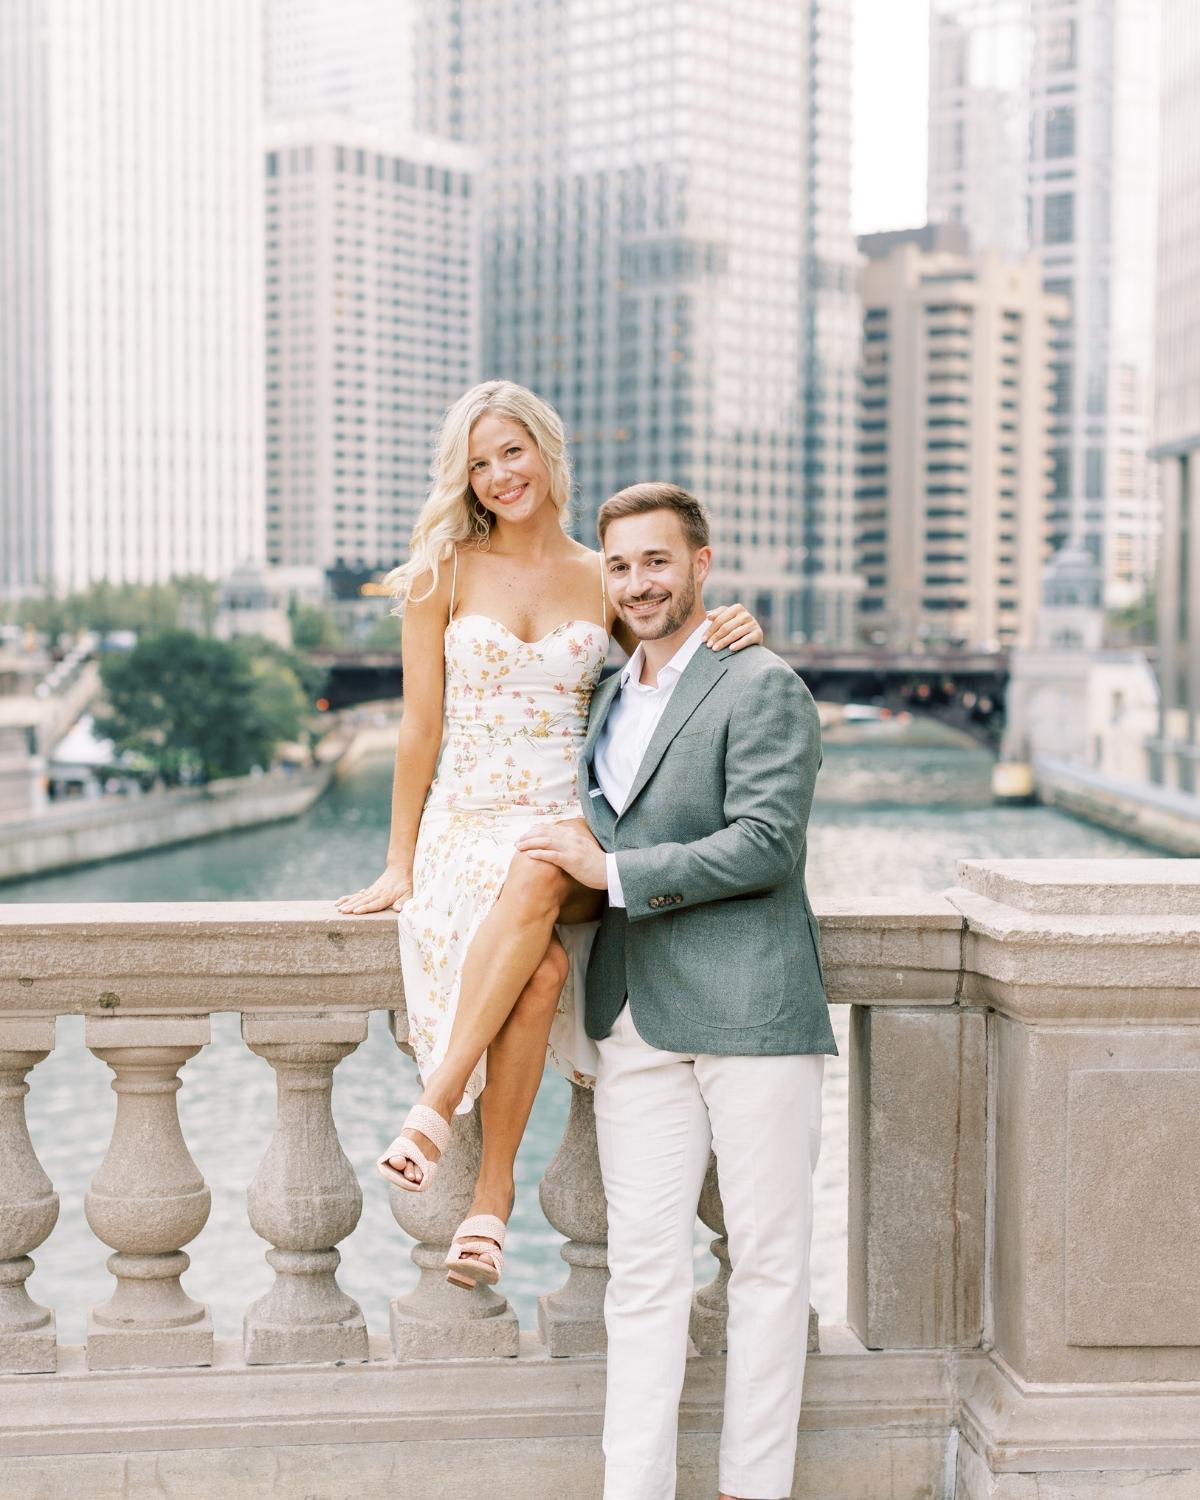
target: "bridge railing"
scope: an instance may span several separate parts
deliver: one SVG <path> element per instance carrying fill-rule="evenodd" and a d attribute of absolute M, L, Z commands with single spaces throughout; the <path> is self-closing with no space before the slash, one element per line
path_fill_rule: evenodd
<path fill-rule="evenodd" d="M 117 1454 L 151 1446 L 187 1451 L 212 1493 L 269 1494 L 229 1478 L 250 1449 L 280 1455 L 319 1437 L 295 1430 L 295 1410 L 317 1399 L 312 1379 L 329 1381 L 319 1440 L 408 1443 L 395 1410 L 379 1411 L 381 1371 L 396 1402 L 428 1395 L 431 1363 L 482 1359 L 469 1381 L 472 1435 L 494 1441 L 497 1410 L 513 1412 L 551 1478 L 511 1493 L 558 1495 L 563 1463 L 582 1465 L 579 1494 L 595 1488 L 599 1387 L 589 1369 L 604 1353 L 605 1217 L 589 1092 L 574 1087 L 563 1139 L 540 1187 L 546 1217 L 566 1238 L 562 1284 L 544 1288 L 536 1338 L 522 1335 L 501 1291 L 448 1288 L 440 1262 L 469 1201 L 481 1141 L 477 1114 L 463 1115 L 433 1191 L 390 1196 L 421 1276 L 392 1303 L 385 1341 L 338 1282 L 339 1248 L 359 1222 L 363 1190 L 342 1148 L 329 1102 L 336 1067 L 364 1040 L 370 1010 L 390 1011 L 398 1040 L 406 1033 L 392 919 L 338 917 L 323 903 L 182 905 L 0 906 L 0 1373 L 0 1453 L 17 1457 L 36 1493 L 66 1493 L 62 1451 Z M 1004 1495 L 997 1474 L 1088 1469 L 1095 1494 L 1172 1442 L 1172 1467 L 1200 1475 L 1200 1393 L 1179 1384 L 1200 1381 L 1196 1167 L 1200 1151 L 1200 861 L 969 863 L 947 896 L 829 906 L 819 913 L 830 998 L 852 1006 L 847 1330 L 831 1329 L 810 1364 L 800 1464 L 890 1466 L 892 1488 L 844 1493 L 928 1494 L 952 1429 L 962 1433 L 960 1500 Z M 244 1043 L 275 1071 L 276 1129 L 247 1197 L 248 1222 L 267 1244 L 274 1284 L 246 1308 L 241 1343 L 215 1339 L 209 1310 L 189 1294 L 187 1250 L 209 1217 L 210 1197 L 181 1128 L 176 1103 L 191 1061 L 209 1042 L 211 1013 L 239 1012 Z M 66 1014 L 83 1014 L 86 1046 L 111 1069 L 118 1105 L 107 1152 L 86 1196 L 86 1213 L 112 1277 L 111 1295 L 91 1310 L 83 1351 L 58 1345 L 54 1317 L 25 1286 L 58 1214 L 58 1199 L 25 1127 L 25 1098 Z M 695 1295 L 695 1346 L 720 1367 L 728 1265 L 718 1191 L 710 1178 L 699 1209 L 717 1236 L 712 1280 Z M 693 1368 L 687 1429 L 702 1461 L 719 1423 L 720 1390 L 703 1358 Z M 155 1431 L 114 1402 L 122 1388 L 90 1381 L 154 1374 Z M 242 1411 L 219 1445 L 197 1432 L 234 1401 Z M 319 1493 L 300 1472 L 274 1493 Z"/>

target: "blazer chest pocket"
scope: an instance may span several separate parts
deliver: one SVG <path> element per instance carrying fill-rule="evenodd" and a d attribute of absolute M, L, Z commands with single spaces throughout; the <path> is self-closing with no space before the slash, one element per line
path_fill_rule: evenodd
<path fill-rule="evenodd" d="M 702 751 L 715 741 L 718 731 L 718 726 L 710 724 L 694 728 L 685 728 L 678 733 L 671 742 L 671 747 L 688 752 Z"/>

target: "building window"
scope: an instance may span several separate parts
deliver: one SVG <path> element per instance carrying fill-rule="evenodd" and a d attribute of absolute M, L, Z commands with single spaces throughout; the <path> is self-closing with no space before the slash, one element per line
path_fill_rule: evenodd
<path fill-rule="evenodd" d="M 1104 451 L 1100 449 L 1087 449 L 1085 456 L 1085 499 L 1102 499 L 1104 495 Z"/>
<path fill-rule="evenodd" d="M 1076 23 L 1074 19 L 1061 19 L 1048 22 L 1044 33 L 1045 41 L 1046 68 L 1048 72 L 1058 72 L 1069 71 L 1076 67 L 1077 47 Z"/>
<path fill-rule="evenodd" d="M 1045 123 L 1045 155 L 1047 159 L 1069 157 L 1075 154 L 1075 106 L 1061 106 L 1047 111 Z"/>
<path fill-rule="evenodd" d="M 1074 193 L 1069 193 L 1047 194 L 1044 203 L 1044 244 L 1051 245 L 1072 243 L 1075 237 L 1074 218 Z"/>

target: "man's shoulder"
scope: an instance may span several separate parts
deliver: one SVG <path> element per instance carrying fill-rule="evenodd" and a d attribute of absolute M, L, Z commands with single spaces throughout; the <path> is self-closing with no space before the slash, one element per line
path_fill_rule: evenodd
<path fill-rule="evenodd" d="M 723 658 L 727 674 L 740 689 L 759 684 L 771 689 L 794 687 L 801 696 L 810 696 L 806 685 L 794 669 L 768 648 L 762 645 L 755 645 L 738 652 L 732 652 Z"/>

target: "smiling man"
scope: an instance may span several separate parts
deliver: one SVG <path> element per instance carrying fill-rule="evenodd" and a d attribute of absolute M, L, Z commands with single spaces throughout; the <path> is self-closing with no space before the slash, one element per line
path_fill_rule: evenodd
<path fill-rule="evenodd" d="M 711 1148 L 716 1153 L 730 1252 L 727 1380 L 719 1475 L 722 1500 L 777 1500 L 791 1493 L 806 1347 L 813 1171 L 819 1147 L 823 1056 L 835 1052 L 819 961 L 817 929 L 804 887 L 806 828 L 821 753 L 814 701 L 796 674 L 765 648 L 710 652 L 702 590 L 712 562 L 707 517 L 697 499 L 675 485 L 654 483 L 624 489 L 601 507 L 598 524 L 613 603 L 640 643 L 626 667 L 595 692 L 579 771 L 586 822 L 544 826 L 521 843 L 529 854 L 552 861 L 609 896 L 588 971 L 586 1024 L 599 1049 L 595 1126 L 608 1205 L 610 1282 L 605 1307 L 608 1343 L 604 1500 L 674 1500 L 678 1407 L 684 1374 L 692 1290 L 692 1240 L 697 1203 Z"/>

